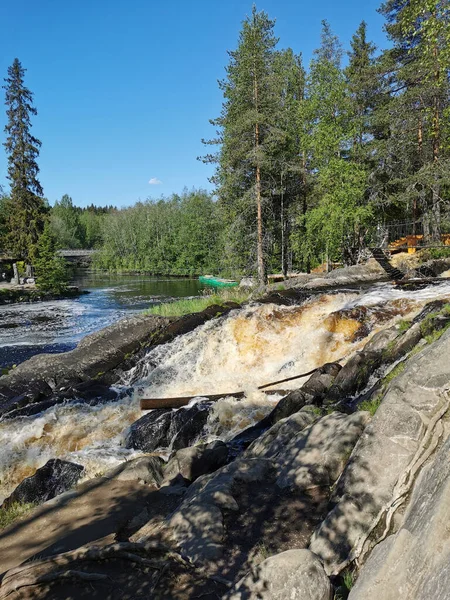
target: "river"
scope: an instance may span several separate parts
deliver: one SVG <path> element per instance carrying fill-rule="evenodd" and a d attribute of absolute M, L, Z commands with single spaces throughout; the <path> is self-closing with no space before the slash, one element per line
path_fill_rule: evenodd
<path fill-rule="evenodd" d="M 78 298 L 34 303 L 22 303 L 0 306 L 0 368 L 18 364 L 36 354 L 61 352 L 73 349 L 81 338 L 112 323 L 121 317 L 142 311 L 150 306 L 182 297 L 189 297 L 199 295 L 204 287 L 197 279 L 173 278 L 166 277 L 158 278 L 142 275 L 115 275 L 82 271 L 75 274 L 73 283 L 90 293 Z"/>

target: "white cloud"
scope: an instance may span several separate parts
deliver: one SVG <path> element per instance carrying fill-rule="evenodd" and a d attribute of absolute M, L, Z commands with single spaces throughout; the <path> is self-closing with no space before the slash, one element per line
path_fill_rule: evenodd
<path fill-rule="evenodd" d="M 154 177 L 150 179 L 148 183 L 151 185 L 157 185 L 162 184 L 162 181 L 155 177 Z"/>

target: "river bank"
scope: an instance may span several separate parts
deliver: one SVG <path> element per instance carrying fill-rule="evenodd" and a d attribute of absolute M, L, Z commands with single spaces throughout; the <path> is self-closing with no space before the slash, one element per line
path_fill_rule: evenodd
<path fill-rule="evenodd" d="M 55 300 L 60 300 L 70 298 L 75 298 L 81 295 L 89 293 L 87 290 L 81 290 L 76 286 L 69 286 L 63 291 L 59 293 L 41 291 L 33 284 L 16 285 L 7 283 L 2 283 L 0 286 L 0 305 L 22 303 L 28 303 L 43 302 Z"/>

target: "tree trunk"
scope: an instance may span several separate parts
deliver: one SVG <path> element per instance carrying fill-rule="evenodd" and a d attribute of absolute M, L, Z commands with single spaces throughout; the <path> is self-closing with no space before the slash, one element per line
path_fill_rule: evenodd
<path fill-rule="evenodd" d="M 257 215 L 257 265 L 258 281 L 260 285 L 264 285 L 266 282 L 266 276 L 263 249 L 263 230 L 262 217 L 261 194 L 261 173 L 258 154 L 259 146 L 259 124 L 256 120 L 255 127 L 255 150 L 256 172 L 256 193 Z M 258 110 L 258 86 L 255 72 L 254 79 L 254 96 L 256 113 Z"/>
<path fill-rule="evenodd" d="M 302 163 L 303 167 L 302 172 L 303 196 L 302 209 L 303 216 L 305 216 L 307 212 L 307 190 L 306 167 L 306 154 L 304 150 L 302 153 Z M 306 262 L 306 272 L 309 274 L 311 270 L 310 260 L 308 255 Z M 306 234 L 306 229 L 304 226 L 304 231 Z"/>
<path fill-rule="evenodd" d="M 288 266 L 287 263 L 288 260 L 286 232 L 286 222 L 284 206 L 284 197 L 283 178 L 281 174 L 281 202 L 280 206 L 281 234 L 281 263 L 282 273 L 285 279 L 287 279 Z"/>
<path fill-rule="evenodd" d="M 439 110 L 440 106 L 439 97 L 439 86 L 440 72 L 438 58 L 438 51 L 436 43 L 433 50 L 435 62 L 435 69 L 434 73 L 435 85 L 435 92 L 433 102 L 433 163 L 436 168 L 439 158 L 440 136 L 440 115 Z M 432 202 L 431 206 L 432 220 L 432 241 L 440 243 L 441 239 L 440 214 L 440 188 L 437 174 L 435 174 L 432 190 Z"/>

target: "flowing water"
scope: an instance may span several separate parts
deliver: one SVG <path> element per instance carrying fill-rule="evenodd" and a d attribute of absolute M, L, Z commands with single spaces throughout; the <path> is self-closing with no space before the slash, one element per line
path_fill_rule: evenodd
<path fill-rule="evenodd" d="M 0 498 L 7 495 L 21 480 L 52 457 L 60 457 L 86 466 L 86 477 L 92 477 L 138 453 L 124 448 L 125 438 L 129 425 L 142 415 L 139 409 L 139 398 L 224 393 L 223 399 L 215 403 L 208 420 L 208 439 L 228 439 L 269 412 L 278 398 L 266 396 L 256 390 L 258 385 L 292 376 L 337 359 L 344 361 L 363 346 L 373 334 L 403 318 L 412 316 L 430 299 L 443 298 L 450 299 L 450 282 L 416 291 L 403 290 L 389 284 L 376 285 L 363 292 L 343 291 L 313 297 L 300 306 L 282 307 L 273 304 L 253 305 L 208 322 L 194 331 L 153 349 L 131 370 L 124 375 L 123 386 L 131 386 L 133 393 L 122 400 L 91 406 L 73 404 L 53 407 L 39 415 L 0 422 Z M 226 392 L 246 390 L 246 396 L 241 402 L 229 397 Z M 283 384 L 283 389 L 300 387 L 302 379 Z"/>
<path fill-rule="evenodd" d="M 126 315 L 140 312 L 149 306 L 181 297 L 197 296 L 204 287 L 196 279 L 155 278 L 133 275 L 111 275 L 79 271 L 73 283 L 90 293 L 79 298 L 35 303 L 22 303 L 0 306 L 0 367 L 9 367 L 42 352 L 61 352 L 73 349 L 82 337 L 106 326 Z"/>

